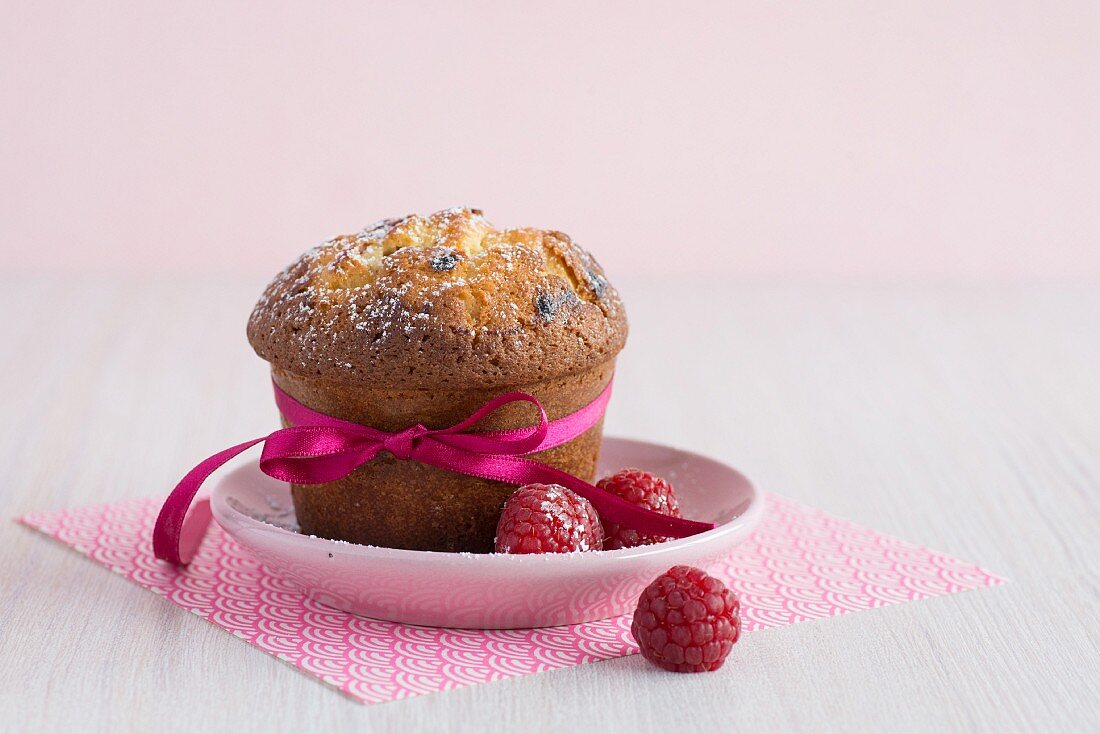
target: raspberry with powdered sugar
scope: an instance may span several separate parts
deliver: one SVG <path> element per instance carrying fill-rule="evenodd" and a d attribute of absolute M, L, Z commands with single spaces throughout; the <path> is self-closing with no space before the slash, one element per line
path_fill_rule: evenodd
<path fill-rule="evenodd" d="M 561 485 L 536 483 L 523 486 L 508 498 L 498 524 L 495 542 L 495 552 L 517 554 L 554 553 L 601 550 L 603 542 L 603 531 L 596 510 L 588 500 Z"/>

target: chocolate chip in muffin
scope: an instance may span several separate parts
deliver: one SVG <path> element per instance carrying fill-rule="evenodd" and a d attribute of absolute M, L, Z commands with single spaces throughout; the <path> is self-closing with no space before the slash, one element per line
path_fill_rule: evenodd
<path fill-rule="evenodd" d="M 559 303 L 554 297 L 544 292 L 539 292 L 535 300 L 536 308 L 539 314 L 547 321 L 551 321 L 558 309 Z"/>
<path fill-rule="evenodd" d="M 586 273 L 590 286 L 597 297 L 598 298 L 603 298 L 605 290 L 607 286 L 607 282 L 605 278 L 591 270 L 587 270 Z"/>
<path fill-rule="evenodd" d="M 430 260 L 430 264 L 433 270 L 437 272 L 449 271 L 454 269 L 459 261 L 459 256 L 454 250 L 446 250 L 434 256 Z"/>

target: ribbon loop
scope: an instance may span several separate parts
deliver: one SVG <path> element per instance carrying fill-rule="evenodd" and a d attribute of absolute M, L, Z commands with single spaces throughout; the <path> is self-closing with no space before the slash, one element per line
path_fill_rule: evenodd
<path fill-rule="evenodd" d="M 180 565 L 190 562 L 209 520 L 209 512 L 186 514 L 202 482 L 217 468 L 252 445 L 264 443 L 259 468 L 268 475 L 292 484 L 319 484 L 340 480 L 385 450 L 399 460 L 414 460 L 458 473 L 519 485 L 537 482 L 561 484 L 591 501 L 601 517 L 647 534 L 681 538 L 713 528 L 713 524 L 674 518 L 642 508 L 568 473 L 526 457 L 572 440 L 594 426 L 602 416 L 611 392 L 611 381 L 593 402 L 570 415 L 551 421 L 536 397 L 515 391 L 492 398 L 467 418 L 448 428 L 430 429 L 419 423 L 393 434 L 312 411 L 273 384 L 280 412 L 294 425 L 220 452 L 202 462 L 182 479 L 163 505 L 152 535 L 156 557 Z M 528 402 L 536 408 L 540 418 L 534 426 L 503 431 L 475 432 L 470 430 L 485 417 L 509 403 Z"/>

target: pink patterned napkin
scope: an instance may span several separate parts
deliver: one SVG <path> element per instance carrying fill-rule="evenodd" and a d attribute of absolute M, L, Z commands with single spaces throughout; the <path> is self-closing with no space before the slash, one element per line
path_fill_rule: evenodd
<path fill-rule="evenodd" d="M 313 602 L 267 571 L 214 523 L 193 565 L 181 572 L 153 558 L 150 533 L 162 500 L 158 497 L 24 516 L 18 520 L 89 556 L 96 562 L 296 666 L 363 703 L 377 703 L 637 653 L 629 632 L 630 616 L 571 626 L 531 630 L 479 631 L 414 627 L 352 616 Z M 724 561 L 709 570 L 726 580 L 741 597 L 744 630 L 753 631 L 1000 584 L 1003 580 L 977 566 L 887 536 L 790 500 L 769 495 L 766 513 L 756 530 Z"/>

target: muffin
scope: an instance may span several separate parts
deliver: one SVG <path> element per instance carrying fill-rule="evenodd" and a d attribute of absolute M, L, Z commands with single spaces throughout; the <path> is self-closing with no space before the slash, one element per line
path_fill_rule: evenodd
<path fill-rule="evenodd" d="M 628 333 L 623 304 L 596 261 L 564 233 L 527 228 L 496 230 L 477 209 L 455 208 L 429 215 L 383 220 L 355 234 L 339 236 L 307 252 L 272 280 L 250 316 L 247 336 L 256 353 L 270 363 L 274 382 L 298 401 L 319 412 L 392 432 L 420 423 L 430 428 L 445 428 L 467 417 L 486 401 L 505 392 L 520 391 L 536 396 L 552 421 L 586 406 L 606 388 Z M 301 532 L 355 543 L 417 550 L 491 552 L 501 508 L 515 486 L 460 474 L 382 453 L 341 480 L 318 485 L 292 485 L 292 496 Z M 602 435 L 602 420 L 578 438 L 530 456 L 588 481 L 593 480 Z M 474 430 L 497 430 L 531 425 L 537 418 L 529 403 L 511 403 L 485 417 Z"/>

